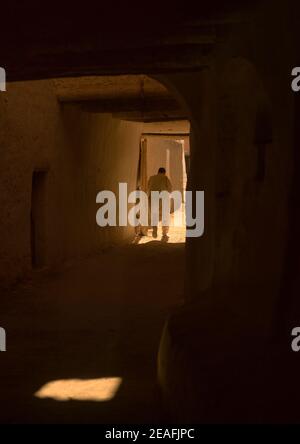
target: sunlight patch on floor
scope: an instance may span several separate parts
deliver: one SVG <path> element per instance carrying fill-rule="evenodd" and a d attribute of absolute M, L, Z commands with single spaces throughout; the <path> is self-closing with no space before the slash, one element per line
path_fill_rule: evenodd
<path fill-rule="evenodd" d="M 115 396 L 122 382 L 122 378 L 116 377 L 103 378 L 91 379 L 63 379 L 49 382 L 40 388 L 34 395 L 36 397 L 41 399 L 46 398 L 51 398 L 60 401 L 78 400 L 79 401 L 109 401 Z"/>
<path fill-rule="evenodd" d="M 176 214 L 177 218 L 179 214 L 179 216 L 182 221 L 182 226 L 174 226 L 175 213 L 171 215 L 171 221 L 168 234 L 168 239 L 167 243 L 185 243 L 186 239 L 185 213 L 181 208 Z M 147 236 L 141 237 L 137 243 L 140 245 L 155 241 L 160 241 L 162 238 L 162 233 L 161 222 L 158 227 L 157 239 L 152 237 L 152 229 L 149 229 Z"/>

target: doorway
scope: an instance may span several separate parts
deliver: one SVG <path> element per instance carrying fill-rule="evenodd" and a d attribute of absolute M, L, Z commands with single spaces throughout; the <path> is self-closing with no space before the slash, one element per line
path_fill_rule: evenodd
<path fill-rule="evenodd" d="M 159 168 L 164 168 L 167 176 L 171 182 L 172 191 L 180 192 L 182 197 L 181 205 L 176 208 L 174 207 L 175 201 L 171 201 L 171 216 L 168 243 L 185 243 L 186 237 L 185 202 L 185 195 L 187 180 L 187 170 L 186 159 L 189 158 L 189 135 L 187 134 L 178 138 L 178 134 L 155 134 L 143 133 L 140 146 L 140 153 L 137 178 L 137 189 L 147 192 L 149 177 L 157 175 Z M 143 231 L 143 237 L 134 242 L 140 244 L 144 244 L 153 241 L 153 237 L 151 234 L 152 226 Z M 159 238 L 162 231 L 161 220 L 158 226 Z"/>

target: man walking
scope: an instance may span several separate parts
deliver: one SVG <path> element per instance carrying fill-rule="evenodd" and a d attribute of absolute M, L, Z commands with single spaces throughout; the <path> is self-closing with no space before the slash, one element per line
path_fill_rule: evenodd
<path fill-rule="evenodd" d="M 149 209 L 151 209 L 151 193 L 153 191 L 161 192 L 166 191 L 170 193 L 172 192 L 172 185 L 168 177 L 167 177 L 165 168 L 160 167 L 157 174 L 150 177 L 148 183 L 148 191 L 149 205 Z M 166 226 L 162 226 L 162 240 L 167 242 L 168 238 L 167 234 L 169 230 L 169 226 L 164 225 Z M 152 227 L 153 230 L 152 234 L 153 238 L 157 238 L 157 225 Z M 162 214 L 161 202 L 160 200 L 159 211 L 159 220 L 161 220 Z M 149 214 L 151 215 L 151 210 L 150 210 Z"/>

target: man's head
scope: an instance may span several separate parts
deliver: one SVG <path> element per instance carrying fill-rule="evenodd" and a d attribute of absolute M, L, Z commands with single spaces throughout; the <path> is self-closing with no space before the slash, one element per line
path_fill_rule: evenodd
<path fill-rule="evenodd" d="M 162 175 L 166 174 L 166 172 L 165 168 L 161 167 L 160 167 L 158 171 L 158 174 L 164 174 Z"/>

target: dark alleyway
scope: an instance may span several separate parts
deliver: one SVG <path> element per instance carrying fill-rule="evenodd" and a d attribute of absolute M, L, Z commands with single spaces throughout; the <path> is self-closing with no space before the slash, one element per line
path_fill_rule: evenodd
<path fill-rule="evenodd" d="M 36 273 L 31 280 L 18 286 L 13 293 L 5 296 L 11 300 L 11 308 L 7 303 L 6 314 L 0 319 L 7 332 L 7 353 L 1 354 L 1 422 L 94 423 L 154 423 L 162 419 L 156 384 L 156 360 L 159 341 L 163 325 L 169 311 L 181 302 L 183 283 L 184 244 L 163 245 L 157 241 L 146 245 L 119 247 L 104 251 L 97 256 L 68 267 L 64 271 Z M 75 401 L 58 401 L 50 398 L 39 399 L 33 395 L 48 382 L 65 379 L 97 379 L 107 377 L 122 377 L 122 383 L 114 398 L 107 402 Z"/>

